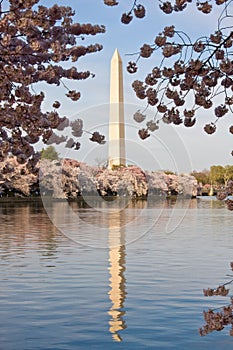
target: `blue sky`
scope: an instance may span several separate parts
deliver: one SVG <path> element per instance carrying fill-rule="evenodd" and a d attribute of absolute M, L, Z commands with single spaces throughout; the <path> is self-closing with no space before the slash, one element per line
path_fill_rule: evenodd
<path fill-rule="evenodd" d="M 214 164 L 220 164 L 224 165 L 233 163 L 230 153 L 232 149 L 232 135 L 228 132 L 228 128 L 233 122 L 230 114 L 220 120 L 216 134 L 208 135 L 203 131 L 203 125 L 213 120 L 209 112 L 200 113 L 197 124 L 192 128 L 163 126 L 151 137 L 142 142 L 137 136 L 138 126 L 133 120 L 132 115 L 133 111 L 145 107 L 145 103 L 136 98 L 131 87 L 132 82 L 136 79 L 142 79 L 149 70 L 157 63 L 155 54 L 150 60 L 141 59 L 137 75 L 130 75 L 126 70 L 127 62 L 135 58 L 127 55 L 138 51 L 144 42 L 152 44 L 156 35 L 162 30 L 164 26 L 174 24 L 176 29 L 183 30 L 191 37 L 195 38 L 211 32 L 216 29 L 217 12 L 208 16 L 200 13 L 192 6 L 181 14 L 177 13 L 170 15 L 164 15 L 158 8 L 159 1 L 153 0 L 142 0 L 147 9 L 147 14 L 145 20 L 135 19 L 128 25 L 121 24 L 120 19 L 122 13 L 129 10 L 133 1 L 127 1 L 119 0 L 120 5 L 115 7 L 108 7 L 103 4 L 103 0 L 71 0 L 67 3 L 63 0 L 58 0 L 57 4 L 71 6 L 76 12 L 75 18 L 76 22 L 102 24 L 106 26 L 106 33 L 88 37 L 80 44 L 99 43 L 105 46 L 101 52 L 81 58 L 75 65 L 81 70 L 89 70 L 96 75 L 94 79 L 89 79 L 85 81 L 69 82 L 67 86 L 81 91 L 82 97 L 78 102 L 67 101 L 61 88 L 48 89 L 48 97 L 45 104 L 46 108 L 51 106 L 51 96 L 62 101 L 62 107 L 60 112 L 72 118 L 79 117 L 83 118 L 85 128 L 92 131 L 97 130 L 107 133 L 108 115 L 110 67 L 110 61 L 116 47 L 122 56 L 124 71 L 124 96 L 126 107 L 125 120 L 126 124 L 127 152 L 128 162 L 136 164 L 148 170 L 167 168 L 181 172 L 185 172 L 207 168 Z M 107 147 L 93 144 L 83 137 L 81 150 L 73 155 L 72 153 L 67 155 L 86 162 L 95 163 L 97 158 L 105 160 L 107 156 Z M 53 1 L 43 0 L 41 3 L 51 6 Z M 175 137 L 175 145 L 169 141 Z M 187 157 L 190 161 L 181 161 Z"/>

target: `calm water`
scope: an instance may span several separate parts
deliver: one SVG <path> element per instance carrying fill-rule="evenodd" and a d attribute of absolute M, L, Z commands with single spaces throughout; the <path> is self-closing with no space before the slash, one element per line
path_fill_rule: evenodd
<path fill-rule="evenodd" d="M 178 205 L 154 201 L 129 203 L 118 210 L 98 204 L 93 208 L 82 206 L 75 203 L 45 203 L 46 211 L 40 202 L 28 203 L 0 203 L 0 283 L 0 350 L 69 349 L 182 349 L 196 350 L 233 349 L 233 339 L 228 335 L 229 329 L 201 338 L 198 333 L 198 328 L 203 325 L 202 310 L 211 307 L 216 307 L 224 304 L 224 298 L 207 298 L 202 295 L 202 289 L 208 287 L 216 287 L 227 280 L 225 275 L 230 272 L 229 263 L 233 258 L 232 212 L 226 210 L 219 201 L 207 199 L 194 199 L 189 202 L 184 201 Z"/>

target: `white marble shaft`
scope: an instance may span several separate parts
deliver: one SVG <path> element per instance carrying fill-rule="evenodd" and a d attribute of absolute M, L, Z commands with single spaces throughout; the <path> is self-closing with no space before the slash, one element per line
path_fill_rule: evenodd
<path fill-rule="evenodd" d="M 109 129 L 109 152 L 108 156 L 109 160 L 108 162 L 108 166 L 111 170 L 115 166 L 126 165 L 125 154 L 125 136 L 124 113 L 124 108 L 123 85 L 122 60 L 117 49 L 116 49 L 112 58 L 111 63 L 110 86 L 110 106 Z"/>

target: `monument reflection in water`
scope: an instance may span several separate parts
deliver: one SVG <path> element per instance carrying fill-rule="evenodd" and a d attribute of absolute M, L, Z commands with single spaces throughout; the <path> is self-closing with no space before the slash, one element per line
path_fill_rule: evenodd
<path fill-rule="evenodd" d="M 125 208 L 125 201 L 122 200 L 124 206 L 118 209 L 118 200 L 114 200 L 110 203 L 97 197 L 86 200 L 92 209 L 91 209 L 93 216 L 91 224 L 96 228 L 97 226 L 102 231 L 103 229 L 103 234 L 95 238 L 93 236 L 93 226 L 91 230 L 92 244 L 100 246 L 97 242 L 100 239 L 105 247 L 108 247 L 109 253 L 109 285 L 110 289 L 108 293 L 111 305 L 108 311 L 109 317 L 109 330 L 114 341 L 123 341 L 119 332 L 127 328 L 124 318 L 125 312 L 124 305 L 127 293 L 126 290 L 126 280 L 125 276 L 126 264 L 126 233 L 125 226 L 131 218 L 126 219 Z M 89 215 L 88 217 L 83 213 L 79 211 L 79 207 L 77 203 L 73 202 L 69 204 L 71 205 L 74 214 L 76 212 L 79 217 L 82 221 L 90 224 Z M 64 213 L 68 206 L 60 204 L 63 208 L 58 212 Z M 71 236 L 79 241 L 79 237 Z"/>
<path fill-rule="evenodd" d="M 122 339 L 120 335 L 119 336 L 119 331 L 123 330 L 127 327 L 125 321 L 123 317 L 125 315 L 124 304 L 127 292 L 126 291 L 126 280 L 124 274 L 125 270 L 126 258 L 125 235 L 125 231 L 124 226 L 120 227 L 123 220 L 124 211 L 119 211 L 115 213 L 110 213 L 109 218 L 109 260 L 110 286 L 109 297 L 112 303 L 112 305 L 108 313 L 112 317 L 109 321 L 109 330 L 112 334 L 112 338 L 116 341 L 121 341 Z"/>
<path fill-rule="evenodd" d="M 109 285 L 110 288 L 108 293 L 111 304 L 108 310 L 109 318 L 109 330 L 114 341 L 123 341 L 119 332 L 127 328 L 124 318 L 125 314 L 124 304 L 126 299 L 126 280 L 125 276 L 126 264 L 126 230 L 125 226 L 131 221 L 134 216 L 126 218 L 125 207 L 125 202 L 123 199 L 123 206 L 119 209 L 117 200 L 109 203 L 102 199 L 95 197 L 87 199 L 89 209 L 80 209 L 80 203 L 76 202 L 70 202 L 69 205 L 65 202 L 56 202 L 51 198 L 45 198 L 43 201 L 47 212 L 51 220 L 55 225 L 59 229 L 69 238 L 73 241 L 83 245 L 92 246 L 92 248 L 105 248 L 109 251 L 108 255 Z M 86 234 L 82 235 L 82 227 L 86 227 Z M 90 211 L 92 214 L 92 219 L 90 222 Z"/>

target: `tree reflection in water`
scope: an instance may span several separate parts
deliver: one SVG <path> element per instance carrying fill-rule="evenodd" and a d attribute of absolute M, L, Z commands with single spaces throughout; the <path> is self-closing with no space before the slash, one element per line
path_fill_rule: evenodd
<path fill-rule="evenodd" d="M 59 232 L 49 219 L 43 206 L 42 202 L 39 199 L 34 201 L 14 202 L 4 202 L 0 203 L 0 214 L 2 222 L 2 231 L 0 237 L 1 246 L 4 251 L 6 260 L 12 249 L 13 249 L 16 254 L 23 256 L 28 249 L 37 251 L 39 246 L 39 250 L 43 256 L 53 257 L 56 253 L 57 249 L 57 240 Z"/>

